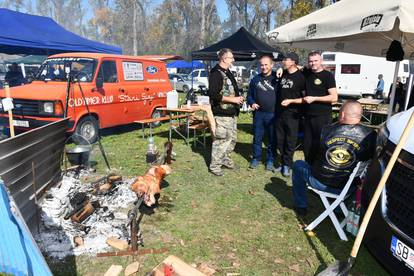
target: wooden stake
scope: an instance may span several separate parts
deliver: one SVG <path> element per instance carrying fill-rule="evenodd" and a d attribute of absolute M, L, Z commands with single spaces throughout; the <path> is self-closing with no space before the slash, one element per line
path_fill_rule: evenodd
<path fill-rule="evenodd" d="M 13 120 L 13 115 L 12 110 L 9 110 L 8 112 L 9 120 L 9 124 L 11 138 L 15 136 Z M 10 91 L 8 83 L 5 83 L 4 88 L 6 93 L 6 97 L 8 98 L 12 98 L 11 97 Z"/>

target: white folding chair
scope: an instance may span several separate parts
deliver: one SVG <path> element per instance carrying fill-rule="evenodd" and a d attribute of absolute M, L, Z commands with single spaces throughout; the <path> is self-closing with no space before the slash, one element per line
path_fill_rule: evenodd
<path fill-rule="evenodd" d="M 348 210 L 344 202 L 347 196 L 347 194 L 355 177 L 360 176 L 365 170 L 369 162 L 363 162 L 359 161 L 349 177 L 348 180 L 340 194 L 334 194 L 318 190 L 308 185 L 308 189 L 318 194 L 326 210 L 322 213 L 313 221 L 305 228 L 305 231 L 311 231 L 328 216 L 329 216 L 341 240 L 348 241 L 347 237 L 343 229 L 346 224 L 346 219 L 348 215 Z M 334 212 L 334 211 L 339 205 L 345 217 L 340 224 L 338 220 Z M 334 199 L 333 204 L 329 203 L 328 198 Z"/>

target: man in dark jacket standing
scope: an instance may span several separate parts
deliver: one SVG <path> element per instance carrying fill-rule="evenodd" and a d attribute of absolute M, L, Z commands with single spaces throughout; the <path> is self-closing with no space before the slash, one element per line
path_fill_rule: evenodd
<path fill-rule="evenodd" d="M 275 132 L 274 128 L 275 118 L 276 96 L 277 78 L 272 71 L 273 65 L 273 59 L 269 56 L 264 56 L 260 58 L 260 63 L 261 73 L 252 79 L 250 83 L 247 99 L 247 102 L 254 111 L 253 116 L 253 158 L 250 164 L 250 168 L 256 168 L 260 162 L 262 157 L 262 142 L 264 134 L 267 133 L 268 139 L 268 143 L 266 155 L 266 170 L 273 170 L 273 165 L 276 151 L 275 146 Z"/>
<path fill-rule="evenodd" d="M 230 169 L 234 169 L 235 165 L 231 158 L 231 154 L 236 144 L 237 134 L 237 118 L 240 108 L 240 104 L 244 103 L 244 98 L 240 96 L 236 81 L 229 69 L 234 61 L 234 57 L 231 49 L 223 48 L 218 52 L 219 63 L 210 71 L 209 80 L 209 91 L 210 103 L 216 124 L 216 128 L 213 141 L 210 168 L 210 172 L 217 176 L 223 176 L 222 166 Z"/>

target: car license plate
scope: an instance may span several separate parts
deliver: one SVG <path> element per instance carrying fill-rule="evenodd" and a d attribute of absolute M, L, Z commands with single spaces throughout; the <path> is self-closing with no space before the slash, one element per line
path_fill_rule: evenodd
<path fill-rule="evenodd" d="M 28 121 L 14 120 L 13 119 L 13 124 L 14 126 L 23 127 L 29 127 L 29 123 Z"/>
<path fill-rule="evenodd" d="M 409 247 L 401 241 L 399 240 L 394 236 L 392 236 L 391 246 L 391 250 L 396 258 L 403 261 L 412 269 L 414 269 L 414 250 Z"/>

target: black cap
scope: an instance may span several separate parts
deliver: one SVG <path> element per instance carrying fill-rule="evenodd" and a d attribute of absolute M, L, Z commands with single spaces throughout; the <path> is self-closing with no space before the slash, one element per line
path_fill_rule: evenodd
<path fill-rule="evenodd" d="M 283 59 L 290 59 L 296 63 L 297 65 L 299 62 L 299 58 L 297 54 L 293 52 L 290 52 L 286 54 Z"/>

